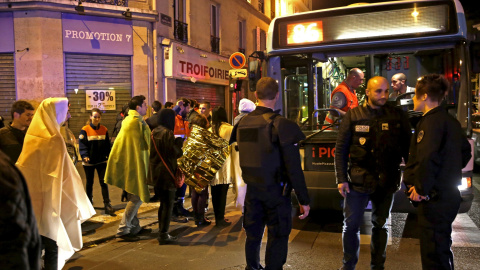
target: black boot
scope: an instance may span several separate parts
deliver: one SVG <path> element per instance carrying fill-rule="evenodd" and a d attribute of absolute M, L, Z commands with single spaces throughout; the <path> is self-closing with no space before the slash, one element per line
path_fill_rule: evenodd
<path fill-rule="evenodd" d="M 105 214 L 108 215 L 112 216 L 116 216 L 115 211 L 110 203 L 108 202 L 109 203 L 104 203 L 105 209 L 104 207 L 105 211 Z"/>
<path fill-rule="evenodd" d="M 124 189 L 121 196 L 121 201 L 123 202 L 127 202 L 128 201 L 127 194 L 128 194 Z"/>
<path fill-rule="evenodd" d="M 176 242 L 178 238 L 175 236 L 173 236 L 168 233 L 160 233 L 160 235 L 157 239 L 159 243 L 159 245 L 163 245 L 170 244 Z"/>
<path fill-rule="evenodd" d="M 197 227 L 209 226 L 211 223 L 211 221 L 207 219 L 203 213 L 201 214 L 196 214 L 195 217 L 195 225 L 197 225 Z"/>

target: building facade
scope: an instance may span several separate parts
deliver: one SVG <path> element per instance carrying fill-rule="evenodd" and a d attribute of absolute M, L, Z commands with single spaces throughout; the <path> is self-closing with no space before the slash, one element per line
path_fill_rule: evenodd
<path fill-rule="evenodd" d="M 270 23 L 276 14 L 282 14 L 311 10 L 311 0 L 295 1 L 278 0 L 274 1 L 252 0 L 172 0 L 166 1 L 158 0 L 157 4 L 159 15 L 158 32 L 157 78 L 155 96 L 158 100 L 175 102 L 179 97 L 184 97 L 210 101 L 213 106 L 224 106 L 231 117 L 237 114 L 236 107 L 240 99 L 245 97 L 255 100 L 253 93 L 248 91 L 248 78 L 236 81 L 236 90 L 229 86 L 229 70 L 233 70 L 228 60 L 233 53 L 240 52 L 246 56 L 246 64 L 242 69 L 248 69 L 248 62 L 256 59 L 249 56 L 256 51 L 266 51 L 266 35 Z"/>
<path fill-rule="evenodd" d="M 311 9 L 311 0 L 90 0 L 83 1 L 53 0 L 31 1 L 23 0 L 0 0 L 0 115 L 6 118 L 6 124 L 10 122 L 10 107 L 15 100 L 24 99 L 37 105 L 47 97 L 69 97 L 72 118 L 69 122 L 70 129 L 77 134 L 86 121 L 92 108 L 97 107 L 105 111 L 101 122 L 113 131 L 116 116 L 132 96 L 144 95 L 150 105 L 154 100 L 175 102 L 179 97 L 184 97 L 210 101 L 213 106 L 224 106 L 232 118 L 236 113 L 236 106 L 241 98 L 246 97 L 254 100 L 254 94 L 248 90 L 248 78 L 238 80 L 235 91 L 230 91 L 229 83 L 231 66 L 228 59 L 234 52 L 242 52 L 246 57 L 246 64 L 243 68 L 248 69 L 248 62 L 257 59 L 250 57 L 255 51 L 264 51 L 266 47 L 266 35 L 270 22 L 275 16 L 304 11 Z"/>
<path fill-rule="evenodd" d="M 78 133 L 87 120 L 90 108 L 97 107 L 105 111 L 101 122 L 112 131 L 117 111 L 134 95 L 143 95 L 152 99 L 154 85 L 153 66 L 153 53 L 154 49 L 153 34 L 159 14 L 155 11 L 155 2 L 143 1 L 95 1 L 95 3 L 60 0 L 25 1 L 0 1 L 0 114 L 10 121 L 10 107 L 15 100 L 22 99 L 37 104 L 47 97 L 68 97 L 71 104 L 70 111 L 73 119 L 69 123 L 72 132 Z"/>

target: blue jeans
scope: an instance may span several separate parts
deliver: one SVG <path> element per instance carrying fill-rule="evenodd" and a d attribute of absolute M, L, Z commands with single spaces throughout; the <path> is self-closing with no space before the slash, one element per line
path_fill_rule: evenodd
<path fill-rule="evenodd" d="M 388 229 L 386 223 L 389 217 L 393 202 L 393 193 L 377 188 L 376 192 L 369 194 L 355 191 L 350 184 L 350 191 L 344 200 L 344 222 L 342 238 L 343 240 L 343 252 L 344 250 L 343 265 L 344 269 L 355 269 L 358 260 L 360 249 L 359 243 L 360 241 L 360 226 L 363 220 L 364 212 L 369 200 L 372 202 L 372 217 L 371 221 L 373 225 L 371 239 L 371 269 L 384 269 L 384 265 L 386 257 L 386 251 L 388 236 Z"/>

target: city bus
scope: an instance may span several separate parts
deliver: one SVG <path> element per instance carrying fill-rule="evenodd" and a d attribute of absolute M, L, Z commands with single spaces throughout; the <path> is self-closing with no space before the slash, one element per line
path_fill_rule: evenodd
<path fill-rule="evenodd" d="M 275 18 L 271 23 L 268 31 L 265 73 L 279 82 L 280 101 L 275 106 L 282 111 L 282 115 L 297 123 L 307 136 L 301 147 L 302 164 L 313 209 L 343 209 L 343 200 L 338 191 L 334 171 L 335 144 L 337 133 L 334 127 L 324 129 L 324 120 L 330 104 L 330 94 L 344 79 L 351 68 L 360 68 L 365 73 L 365 83 L 355 90 L 360 104 L 364 101 L 366 81 L 373 76 L 382 76 L 390 80 L 395 73 L 404 73 L 407 77 L 407 85 L 414 88 L 418 77 L 432 73 L 443 74 L 451 83 L 451 90 L 446 99 L 446 108 L 459 122 L 470 139 L 472 135 L 472 92 L 470 80 L 470 64 L 466 22 L 463 9 L 458 0 L 417 0 L 415 1 L 399 1 L 370 4 L 359 4 L 343 7 L 313 11 Z M 463 201 L 459 213 L 469 211 L 473 199 L 472 180 L 473 162 L 471 161 L 463 171 L 462 184 L 459 188 Z M 395 196 L 393 211 L 400 212 L 413 212 L 414 209 L 403 192 L 404 187 Z M 400 103 L 405 110 L 413 109 L 411 98 Z"/>

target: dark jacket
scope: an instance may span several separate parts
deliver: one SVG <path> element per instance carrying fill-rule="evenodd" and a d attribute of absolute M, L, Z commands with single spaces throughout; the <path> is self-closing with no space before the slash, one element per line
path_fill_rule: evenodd
<path fill-rule="evenodd" d="M 0 151 L 0 264 L 2 269 L 40 269 L 40 243 L 40 238 L 27 186 L 25 180 L 22 175 L 15 166 L 11 164 L 6 155 Z"/>
<path fill-rule="evenodd" d="M 160 125 L 152 131 L 152 140 L 150 144 L 150 154 L 149 173 L 150 182 L 164 190 L 175 190 L 174 180 L 171 175 L 170 172 L 174 175 L 177 169 L 177 159 L 183 155 L 182 148 L 183 138 L 175 138 L 173 132 L 175 121 L 175 114 L 173 110 L 169 109 L 162 109 L 158 114 L 159 119 L 158 124 Z M 159 155 L 159 153 L 169 168 L 171 172 L 168 171 Z"/>
<path fill-rule="evenodd" d="M 149 127 L 151 131 L 157 127 L 158 127 L 159 123 L 158 125 L 159 114 L 157 112 L 150 117 L 145 120 L 145 121 Z"/>
<path fill-rule="evenodd" d="M 462 129 L 460 124 L 454 117 L 449 114 L 443 106 L 438 106 L 425 114 L 420 120 L 418 124 L 414 135 L 411 140 L 410 155 L 404 174 L 404 182 L 408 185 L 415 185 L 415 189 L 421 196 L 431 195 L 433 189 L 437 193 L 445 192 L 451 189 L 456 190 L 462 179 L 462 170 L 471 158 L 471 147 Z"/>
<path fill-rule="evenodd" d="M 240 164 L 242 171 L 242 177 L 247 184 L 252 185 L 259 189 L 264 189 L 267 193 L 269 185 L 281 185 L 288 183 L 294 189 L 298 199 L 302 205 L 306 205 L 310 202 L 301 165 L 300 155 L 297 143 L 305 137 L 297 125 L 293 122 L 275 113 L 269 108 L 257 106 L 256 109 L 244 117 L 233 129 L 230 143 L 237 142 L 239 146 L 240 156 Z M 256 128 L 249 128 L 248 126 L 255 123 L 263 118 L 265 114 L 271 115 L 273 120 L 267 124 L 272 124 L 271 128 L 268 132 L 271 139 L 267 146 L 258 139 L 263 135 L 255 133 Z M 267 149 L 261 156 L 268 158 L 265 160 L 255 154 L 257 149 Z M 256 171 L 263 171 L 264 179 L 255 175 L 255 167 L 260 169 Z M 242 158 L 247 159 L 248 162 L 242 162 Z M 268 157 L 273 154 L 278 156 Z M 244 165 L 248 163 L 248 168 Z"/>
<path fill-rule="evenodd" d="M 24 137 L 25 139 L 26 130 L 24 131 L 14 128 L 10 124 L 0 129 L 0 150 L 2 151 L 9 157 L 14 165 L 18 159 L 23 147 Z"/>
<path fill-rule="evenodd" d="M 378 109 L 373 109 L 365 103 L 364 105 L 355 108 L 348 111 L 342 121 L 340 126 L 336 144 L 335 155 L 335 167 L 337 183 L 350 183 L 350 187 L 359 192 L 370 193 L 374 192 L 378 186 L 382 187 L 389 192 L 394 192 L 399 189 L 401 175 L 399 165 L 402 161 L 402 156 L 407 162 L 411 130 L 407 115 L 400 109 L 387 104 Z"/>
<path fill-rule="evenodd" d="M 100 163 L 107 161 L 110 153 L 111 147 L 107 128 L 99 124 L 96 128 L 92 123 L 83 127 L 79 135 L 79 149 L 82 159 L 87 157 L 90 159 L 89 163 L 83 165 L 92 165 Z"/>

